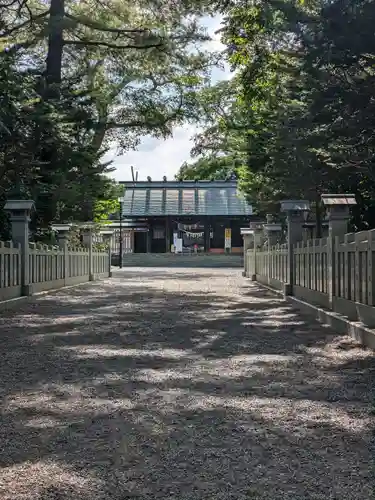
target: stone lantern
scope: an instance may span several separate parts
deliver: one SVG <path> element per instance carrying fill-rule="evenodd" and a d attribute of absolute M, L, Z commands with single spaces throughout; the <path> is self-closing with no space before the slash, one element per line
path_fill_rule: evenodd
<path fill-rule="evenodd" d="M 294 273 L 294 255 L 293 248 L 296 243 L 303 240 L 303 225 L 307 217 L 310 210 L 310 203 L 306 200 L 285 200 L 281 202 L 281 211 L 286 213 L 288 230 L 287 242 L 288 254 L 288 281 L 285 286 L 284 291 L 284 295 L 293 295 Z"/>
<path fill-rule="evenodd" d="M 31 214 L 34 208 L 34 201 L 30 200 L 8 200 L 3 209 L 9 214 L 12 231 L 12 241 L 15 243 L 20 245 L 21 249 L 21 291 L 22 295 L 31 295 L 32 291 L 29 276 L 29 225 Z"/>
<path fill-rule="evenodd" d="M 323 205 L 326 207 L 327 213 L 327 218 L 329 226 L 329 236 L 333 237 L 336 236 L 344 236 L 348 231 L 348 224 L 350 217 L 350 208 L 357 204 L 354 194 L 323 194 L 321 197 Z"/>
<path fill-rule="evenodd" d="M 61 249 L 65 249 L 67 247 L 68 243 L 68 236 L 72 226 L 73 225 L 69 223 L 67 224 L 53 224 L 52 226 L 52 230 L 56 232 L 57 232 L 57 237 L 58 245 Z"/>

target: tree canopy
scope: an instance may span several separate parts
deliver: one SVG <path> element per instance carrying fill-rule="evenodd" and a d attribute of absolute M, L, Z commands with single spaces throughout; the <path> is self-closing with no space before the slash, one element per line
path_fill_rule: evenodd
<path fill-rule="evenodd" d="M 153 0 L 127 3 L 120 0 L 88 0 L 81 2 L 70 0 L 7 0 L 0 13 L 0 144 L 1 199 L 12 196 L 33 198 L 36 203 L 38 219 L 33 222 L 40 227 L 47 227 L 52 221 L 93 220 L 108 196 L 115 196 L 116 188 L 106 175 L 111 171 L 111 165 L 103 163 L 102 156 L 114 143 L 122 153 L 137 146 L 141 137 L 148 134 L 161 138 L 171 135 L 174 126 L 197 118 L 196 93 L 207 84 L 210 68 L 216 61 L 216 55 L 203 52 L 202 43 L 210 38 L 199 23 L 200 15 L 210 12 L 210 2 L 178 0 L 172 2 Z"/>
<path fill-rule="evenodd" d="M 318 206 L 323 192 L 353 192 L 359 202 L 355 220 L 357 227 L 375 227 L 374 112 L 375 45 L 373 34 L 375 3 L 367 0 L 244 0 L 211 2 L 207 0 L 151 0 L 128 3 L 118 0 L 4 0 L 0 17 L 0 200 L 14 196 L 28 197 L 36 201 L 38 218 L 34 226 L 47 227 L 54 221 L 100 219 L 110 206 L 114 207 L 119 188 L 107 177 L 112 165 L 103 162 L 103 154 L 116 143 L 120 154 L 136 147 L 144 134 L 163 139 L 171 135 L 174 127 L 187 121 L 203 127 L 194 139 L 193 161 L 182 165 L 177 178 L 238 178 L 242 189 L 260 213 L 275 210 L 280 199 L 286 197 L 306 197 Z M 219 55 L 203 52 L 202 43 L 209 38 L 200 24 L 201 16 L 210 13 L 223 15 L 221 38 L 226 47 L 224 56 L 234 71 L 233 79 L 213 85 L 209 81 L 210 67 L 221 62 Z"/>
<path fill-rule="evenodd" d="M 279 200 L 285 197 L 304 197 L 317 204 L 323 192 L 349 192 L 355 194 L 359 203 L 355 219 L 356 227 L 375 227 L 374 112 L 374 77 L 375 43 L 373 35 L 375 16 L 375 3 L 363 0 L 328 1 L 324 0 L 242 0 L 223 4 L 222 10 L 224 17 L 222 39 L 227 48 L 226 53 L 235 75 L 232 81 L 219 83 L 208 91 L 203 89 L 200 97 L 203 103 L 214 103 L 202 121 L 203 131 L 196 136 L 192 155 L 201 155 L 195 164 L 184 165 L 179 175 L 199 176 L 198 170 L 204 165 L 203 175 L 209 170 L 207 163 L 215 170 L 215 161 L 231 169 L 234 165 L 240 178 L 241 187 L 260 211 L 274 210 Z"/>

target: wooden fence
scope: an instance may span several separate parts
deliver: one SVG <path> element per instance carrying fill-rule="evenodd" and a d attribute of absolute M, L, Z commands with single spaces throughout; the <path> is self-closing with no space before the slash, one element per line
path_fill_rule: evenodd
<path fill-rule="evenodd" d="M 26 257 L 22 252 L 21 247 L 11 242 L 0 242 L 0 301 L 6 300 L 43 291 L 49 290 L 85 282 L 100 276 L 110 276 L 110 252 L 92 252 L 87 248 L 64 248 L 30 243 Z"/>
<path fill-rule="evenodd" d="M 0 300 L 4 300 L 20 296 L 21 294 L 21 249 L 19 245 L 15 245 L 11 242 L 0 242 Z"/>
<path fill-rule="evenodd" d="M 247 276 L 256 276 L 256 279 L 260 282 L 281 290 L 283 287 L 283 283 L 287 283 L 288 271 L 289 271 L 288 260 L 288 251 L 286 245 L 282 244 L 283 245 L 276 245 L 270 249 L 264 248 L 255 248 L 247 251 L 246 260 L 247 258 Z"/>
<path fill-rule="evenodd" d="M 292 260 L 293 264 L 293 281 L 292 292 L 294 296 L 309 303 L 328 309 L 346 316 L 350 321 L 359 321 L 371 328 L 375 327 L 375 230 L 356 233 L 349 233 L 342 237 L 316 239 L 298 243 L 293 248 Z M 288 260 L 288 251 L 285 245 L 265 249 L 251 249 L 247 251 L 246 257 L 247 261 L 246 266 L 247 276 L 254 276 L 256 280 L 277 289 L 282 290 L 289 280 Z"/>

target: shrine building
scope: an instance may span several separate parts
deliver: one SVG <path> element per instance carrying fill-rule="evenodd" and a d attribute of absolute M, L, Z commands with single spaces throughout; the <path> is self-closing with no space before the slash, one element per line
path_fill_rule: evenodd
<path fill-rule="evenodd" d="M 124 193 L 121 203 L 121 229 L 124 253 L 231 253 L 243 253 L 243 241 L 240 232 L 241 227 L 248 226 L 252 215 L 252 208 L 237 190 L 237 181 L 150 181 L 120 182 L 124 187 Z"/>

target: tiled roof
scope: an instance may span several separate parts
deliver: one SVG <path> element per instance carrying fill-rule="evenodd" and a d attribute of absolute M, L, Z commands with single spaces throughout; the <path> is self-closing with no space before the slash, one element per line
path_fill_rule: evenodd
<path fill-rule="evenodd" d="M 321 197 L 324 205 L 356 205 L 356 200 L 354 195 L 352 194 L 342 194 L 344 195 L 336 194 L 323 194 Z"/>
<path fill-rule="evenodd" d="M 188 215 L 229 216 L 246 216 L 252 214 L 252 208 L 238 192 L 236 182 L 212 181 L 208 182 L 147 182 L 125 183 L 125 191 L 123 199 L 123 217 L 174 216 Z"/>

